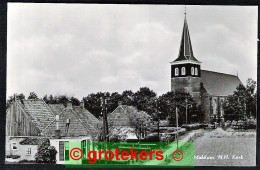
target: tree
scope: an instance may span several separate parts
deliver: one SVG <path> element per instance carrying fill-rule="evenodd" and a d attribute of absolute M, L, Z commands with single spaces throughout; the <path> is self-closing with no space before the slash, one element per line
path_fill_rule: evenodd
<path fill-rule="evenodd" d="M 76 98 L 75 97 L 71 97 L 70 100 L 71 101 L 73 106 L 79 106 L 80 105 L 80 101 Z"/>
<path fill-rule="evenodd" d="M 122 104 L 132 106 L 134 101 L 134 93 L 130 90 L 125 90 L 124 92 L 123 90 L 121 97 L 122 97 L 121 100 Z"/>
<path fill-rule="evenodd" d="M 86 109 L 92 113 L 93 115 L 97 117 L 97 118 L 102 116 L 101 113 L 102 109 L 101 102 L 100 98 L 105 95 L 103 94 L 105 93 L 99 92 L 98 93 L 94 94 L 96 93 L 89 94 L 87 97 L 83 97 L 84 104 Z"/>
<path fill-rule="evenodd" d="M 28 99 L 38 99 L 38 97 L 36 93 L 34 92 L 30 92 L 29 97 L 28 95 Z"/>
<path fill-rule="evenodd" d="M 146 132 L 150 129 L 151 125 L 151 116 L 149 116 L 146 112 L 142 111 L 136 111 L 132 112 L 129 116 L 129 119 L 131 127 L 133 127 L 134 131 L 134 132 L 136 135 L 139 141 L 140 141 L 142 134 Z"/>
<path fill-rule="evenodd" d="M 147 87 L 141 87 L 135 94 L 134 92 L 133 99 L 133 105 L 137 107 L 138 110 L 148 112 L 146 113 L 151 114 L 155 112 L 156 110 L 155 106 L 156 106 L 154 98 L 156 97 L 156 93 L 152 90 L 151 90 Z"/>
<path fill-rule="evenodd" d="M 19 93 L 21 94 L 15 94 L 11 96 L 9 96 L 9 98 L 6 103 L 6 109 L 10 107 L 11 104 L 14 100 L 14 96 L 16 96 L 16 99 L 19 100 L 25 99 L 25 97 L 23 93 Z"/>
<path fill-rule="evenodd" d="M 58 102 L 58 97 L 56 96 L 53 97 L 51 94 L 49 97 L 50 104 L 58 104 L 59 100 Z"/>
<path fill-rule="evenodd" d="M 233 95 L 228 96 L 226 100 L 223 102 L 224 116 L 225 120 L 229 120 L 231 121 L 235 120 L 237 121 L 245 118 L 245 116 L 249 117 L 252 116 L 256 117 L 256 92 L 255 87 L 256 89 L 256 83 L 253 79 L 249 78 L 247 81 L 246 87 L 241 84 L 238 86 L 237 87 L 233 94 Z"/>
<path fill-rule="evenodd" d="M 204 118 L 205 113 L 202 107 L 202 105 L 192 105 L 194 106 L 190 109 L 189 110 L 191 111 L 188 111 L 188 122 L 201 122 L 205 119 Z"/>
<path fill-rule="evenodd" d="M 248 78 L 246 84 L 247 82 L 246 88 L 250 95 L 251 93 L 251 95 L 255 94 L 256 88 L 256 80 L 255 82 L 252 78 Z"/>
<path fill-rule="evenodd" d="M 246 90 L 247 88 L 248 96 L 246 106 L 247 111 L 247 115 L 250 116 L 256 117 L 256 115 L 257 109 L 256 111 L 257 105 L 257 101 L 256 84 L 257 84 L 256 81 L 255 81 L 251 78 L 250 77 L 247 81 Z"/>
<path fill-rule="evenodd" d="M 35 156 L 35 159 L 37 163 L 56 163 L 56 156 L 57 152 L 55 148 L 56 147 L 51 146 L 50 144 L 50 140 L 48 139 L 42 139 L 37 148 L 37 152 Z"/>
<path fill-rule="evenodd" d="M 122 95 L 116 92 L 112 93 L 108 98 L 107 102 L 108 106 L 107 104 L 108 109 L 108 113 L 113 112 L 118 106 L 118 102 L 120 102 L 122 98 Z"/>
<path fill-rule="evenodd" d="M 110 142 L 119 142 L 126 141 L 127 137 L 127 134 L 131 131 L 128 129 L 117 126 L 113 126 L 113 121 L 109 122 L 109 130 L 108 137 Z M 96 127 L 96 133 L 91 137 L 93 137 L 93 141 L 98 142 L 104 142 L 104 132 L 103 121 L 101 118 L 100 121 Z"/>
<path fill-rule="evenodd" d="M 158 98 L 158 110 L 160 113 L 159 118 L 162 119 L 167 119 L 169 120 L 171 125 L 175 125 L 176 119 L 176 106 L 178 109 L 178 114 L 179 116 L 178 119 L 180 125 L 186 121 L 186 103 L 189 107 L 188 108 L 188 113 L 189 121 L 197 121 L 202 120 L 203 116 L 203 114 L 202 110 L 200 106 L 197 106 L 197 104 L 192 97 L 190 93 L 189 93 L 183 89 L 178 89 L 175 91 L 171 91 L 164 94 Z M 190 118 L 193 117 L 193 120 Z"/>
<path fill-rule="evenodd" d="M 48 104 L 49 102 L 47 94 L 43 96 L 43 100 L 46 101 L 44 102 Z"/>
<path fill-rule="evenodd" d="M 14 101 L 14 97 L 13 96 L 9 96 L 9 98 L 6 103 L 6 109 L 10 107 L 11 103 Z"/>
<path fill-rule="evenodd" d="M 25 95 L 22 93 L 18 94 L 15 94 L 17 99 L 20 100 L 25 99 Z"/>
<path fill-rule="evenodd" d="M 92 137 L 93 137 L 93 141 L 96 142 L 100 142 L 104 141 L 103 137 L 104 139 L 104 133 L 103 120 L 100 118 L 98 123 L 96 127 L 95 126 L 96 130 L 96 134 L 95 132 Z"/>
<path fill-rule="evenodd" d="M 69 101 L 69 97 L 68 99 L 67 95 L 61 95 L 56 97 L 55 95 L 54 99 L 55 99 L 57 104 L 63 104 L 65 107 Z"/>

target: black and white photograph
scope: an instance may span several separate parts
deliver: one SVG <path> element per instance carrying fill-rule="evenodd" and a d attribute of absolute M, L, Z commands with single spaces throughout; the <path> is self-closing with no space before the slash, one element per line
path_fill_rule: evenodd
<path fill-rule="evenodd" d="M 5 164 L 55 164 L 66 165 L 80 153 L 72 154 L 72 143 L 79 143 L 82 155 L 76 165 L 83 165 L 92 159 L 88 155 L 91 149 L 97 150 L 98 146 L 92 143 L 118 144 L 119 152 L 132 149 L 150 151 L 157 149 L 161 150 L 162 161 L 154 161 L 158 153 L 150 156 L 150 160 L 142 161 L 142 159 L 120 161 L 116 158 L 108 160 L 106 154 L 99 156 L 98 165 L 112 164 L 115 168 L 119 165 L 129 166 L 133 165 L 144 166 L 148 165 L 173 167 L 179 162 L 192 157 L 191 165 L 186 162 L 185 166 L 236 166 L 256 167 L 257 79 L 257 50 L 258 10 L 257 6 L 178 5 L 148 5 L 110 4 L 8 3 L 7 18 L 7 63 L 5 157 Z M 183 155 L 178 161 L 175 156 L 176 150 Z M 107 146 L 105 150 L 114 150 Z M 193 144 L 193 151 L 191 146 L 185 143 Z"/>

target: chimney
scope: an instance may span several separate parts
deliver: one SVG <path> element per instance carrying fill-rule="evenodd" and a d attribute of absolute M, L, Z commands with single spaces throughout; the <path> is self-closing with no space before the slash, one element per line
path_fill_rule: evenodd
<path fill-rule="evenodd" d="M 65 132 L 65 136 L 69 135 L 68 134 L 69 127 L 70 123 L 70 119 L 67 119 L 66 122 Z"/>
<path fill-rule="evenodd" d="M 56 139 L 60 139 L 61 137 L 61 135 L 60 130 L 55 130 L 55 137 Z"/>
<path fill-rule="evenodd" d="M 67 102 L 67 107 L 68 109 L 72 109 L 72 102 L 70 101 Z"/>
<path fill-rule="evenodd" d="M 56 130 L 59 130 L 59 115 L 56 115 L 55 119 L 56 121 Z"/>
<path fill-rule="evenodd" d="M 59 126 L 59 115 L 56 115 L 56 119 L 55 117 L 56 121 L 56 127 L 55 134 L 55 138 L 60 139 L 61 137 Z"/>
<path fill-rule="evenodd" d="M 118 101 L 118 106 L 121 106 L 122 105 L 122 101 Z"/>
<path fill-rule="evenodd" d="M 80 103 L 80 107 L 84 109 L 84 102 L 83 99 Z"/>

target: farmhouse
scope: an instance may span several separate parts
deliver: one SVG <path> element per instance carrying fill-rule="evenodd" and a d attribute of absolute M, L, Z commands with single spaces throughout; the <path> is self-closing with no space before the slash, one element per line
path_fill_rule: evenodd
<path fill-rule="evenodd" d="M 135 131 L 135 126 L 132 122 L 137 120 L 131 120 L 133 115 L 139 115 L 142 117 L 146 117 L 147 119 L 151 119 L 151 116 L 146 113 L 147 112 L 142 111 L 138 111 L 137 108 L 133 107 L 134 106 L 123 105 L 119 104 L 119 105 L 112 113 L 108 114 L 108 125 L 113 133 L 117 133 L 120 136 L 124 137 L 124 135 L 127 140 L 137 140 L 137 137 Z M 146 135 L 147 129 L 139 127 L 142 129 L 140 129 L 141 133 L 140 134 L 141 138 L 144 138 Z"/>
<path fill-rule="evenodd" d="M 19 100 L 15 98 L 13 102 L 6 112 L 6 155 L 16 155 L 20 156 L 20 159 L 33 160 L 34 158 L 36 145 L 39 138 L 46 138 L 50 139 L 51 144 L 55 147 L 58 152 L 56 157 L 57 159 L 57 163 L 64 163 L 65 160 L 70 158 L 65 158 L 69 141 L 84 143 L 92 141 L 97 133 L 97 128 L 99 125 L 99 120 L 84 108 L 83 102 L 81 102 L 81 106 L 72 106 L 72 102 L 68 102 L 66 107 L 62 104 L 46 104 L 42 99 Z M 20 147 L 20 145 L 26 145 L 26 147 Z M 27 142 L 32 141 L 34 142 Z"/>

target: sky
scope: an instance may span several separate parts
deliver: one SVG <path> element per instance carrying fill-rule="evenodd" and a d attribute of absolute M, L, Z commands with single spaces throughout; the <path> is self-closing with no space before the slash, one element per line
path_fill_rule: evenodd
<path fill-rule="evenodd" d="M 75 96 L 80 99 L 90 93 L 103 92 L 121 92 L 125 90 L 137 91 L 141 87 L 148 87 L 160 95 L 171 90 L 170 63 L 178 57 L 180 43 L 184 20 L 184 6 L 180 5 L 126 5 L 74 4 L 41 4 L 19 3 L 8 3 L 7 52 L 7 97 L 17 93 L 23 93 L 27 97 L 31 91 L 36 92 L 40 98 L 46 94 Z M 257 7 L 227 6 L 187 6 L 187 20 L 190 33 L 194 56 L 201 62 L 202 69 L 237 75 L 244 84 L 249 77 L 257 79 Z"/>

